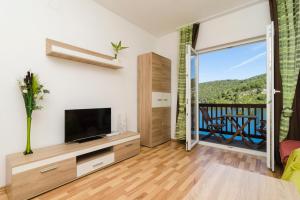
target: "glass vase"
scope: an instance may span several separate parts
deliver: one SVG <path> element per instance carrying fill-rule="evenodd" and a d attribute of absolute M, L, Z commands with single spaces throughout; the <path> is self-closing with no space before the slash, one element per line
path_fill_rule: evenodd
<path fill-rule="evenodd" d="M 32 154 L 33 152 L 31 149 L 31 137 L 30 139 L 31 133 L 31 119 L 32 121 L 31 117 L 27 117 L 27 137 L 26 150 L 24 151 L 24 155 Z"/>

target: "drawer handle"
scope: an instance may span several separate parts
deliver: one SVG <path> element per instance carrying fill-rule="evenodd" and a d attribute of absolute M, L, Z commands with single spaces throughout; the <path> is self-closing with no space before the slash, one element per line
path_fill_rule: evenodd
<path fill-rule="evenodd" d="M 168 101 L 168 99 L 164 99 L 164 101 Z"/>
<path fill-rule="evenodd" d="M 162 99 L 157 99 L 157 101 L 162 101 Z"/>
<path fill-rule="evenodd" d="M 130 144 L 125 145 L 125 147 L 129 147 L 133 145 L 132 143 Z"/>
<path fill-rule="evenodd" d="M 104 164 L 102 163 L 104 162 L 99 162 L 101 163 L 94 164 L 93 167 L 94 168 L 98 167 Z"/>
<path fill-rule="evenodd" d="M 58 166 L 53 166 L 40 170 L 40 173 L 45 173 L 51 171 L 52 171 L 58 168 Z"/>

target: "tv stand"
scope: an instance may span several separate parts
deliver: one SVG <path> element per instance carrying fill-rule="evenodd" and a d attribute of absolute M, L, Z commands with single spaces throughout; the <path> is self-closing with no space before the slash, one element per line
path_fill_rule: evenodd
<path fill-rule="evenodd" d="M 75 141 L 78 143 L 82 143 L 94 140 L 100 139 L 106 137 L 104 136 L 96 136 L 94 137 L 86 138 Z"/>
<path fill-rule="evenodd" d="M 78 143 L 62 144 L 39 149 L 34 149 L 34 153 L 26 156 L 21 153 L 12 154 L 7 156 L 6 164 L 7 164 L 6 170 L 7 190 L 9 199 L 29 199 L 67 183 L 126 159 L 127 159 L 140 153 L 140 134 L 132 132 L 126 132 L 118 135 L 110 136 L 82 143 Z"/>

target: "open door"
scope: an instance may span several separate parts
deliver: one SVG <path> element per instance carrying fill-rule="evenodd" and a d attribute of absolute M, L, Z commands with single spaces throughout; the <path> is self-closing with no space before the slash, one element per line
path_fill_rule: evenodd
<path fill-rule="evenodd" d="M 273 171 L 275 170 L 275 165 L 274 146 L 274 95 L 278 92 L 280 92 L 274 89 L 274 26 L 273 21 L 271 24 L 267 26 L 267 128 L 267 150 L 267 167 Z"/>
<path fill-rule="evenodd" d="M 186 59 L 186 150 L 189 151 L 197 144 L 199 143 L 199 136 L 198 113 L 199 112 L 198 103 L 198 56 L 194 49 L 189 45 L 187 46 Z"/>

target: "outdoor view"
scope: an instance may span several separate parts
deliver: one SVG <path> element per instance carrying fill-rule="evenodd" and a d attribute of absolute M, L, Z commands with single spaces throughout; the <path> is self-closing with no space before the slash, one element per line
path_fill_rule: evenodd
<path fill-rule="evenodd" d="M 266 96 L 264 92 L 266 85 L 266 43 L 264 42 L 259 42 L 235 47 L 211 52 L 200 54 L 199 59 L 199 103 L 226 103 L 233 104 L 237 103 L 244 104 L 262 104 L 266 103 Z"/>
<path fill-rule="evenodd" d="M 201 140 L 205 141 L 222 143 L 228 145 L 265 151 L 266 137 L 266 66 L 267 62 L 266 55 L 266 41 L 252 43 L 201 54 L 199 56 L 199 85 L 198 89 L 199 103 L 199 132 Z M 212 118 L 217 120 L 209 120 Z"/>

